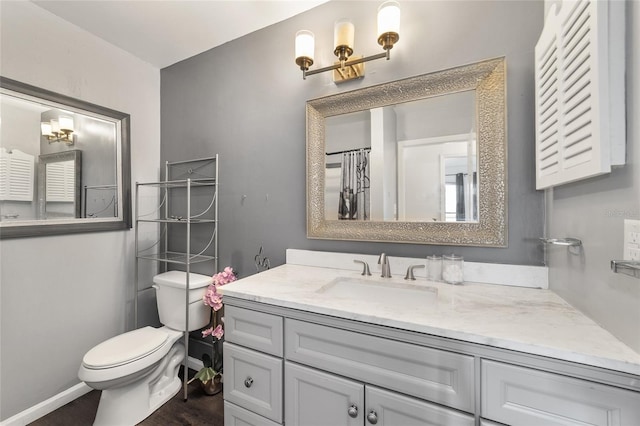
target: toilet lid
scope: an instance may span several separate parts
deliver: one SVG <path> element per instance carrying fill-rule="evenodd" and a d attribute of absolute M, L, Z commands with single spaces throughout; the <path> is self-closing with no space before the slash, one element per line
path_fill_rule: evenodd
<path fill-rule="evenodd" d="M 87 352 L 83 359 L 83 363 L 86 367 L 95 369 L 108 368 L 114 367 L 128 363 L 144 357 L 158 350 L 168 340 L 168 335 L 164 330 L 146 326 L 114 337 L 96 346 Z"/>

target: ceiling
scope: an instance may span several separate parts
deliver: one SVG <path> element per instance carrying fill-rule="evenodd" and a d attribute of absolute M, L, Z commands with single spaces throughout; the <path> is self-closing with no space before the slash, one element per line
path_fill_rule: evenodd
<path fill-rule="evenodd" d="M 34 4 L 159 68 L 163 68 L 252 32 L 289 18 L 329 0 L 143 0 L 31 0 Z"/>

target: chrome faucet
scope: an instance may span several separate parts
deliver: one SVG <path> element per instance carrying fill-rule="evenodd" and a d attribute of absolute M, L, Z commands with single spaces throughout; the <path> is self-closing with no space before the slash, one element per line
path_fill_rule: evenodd
<path fill-rule="evenodd" d="M 381 277 L 386 278 L 391 278 L 390 266 L 389 261 L 386 254 L 382 253 L 379 258 L 378 263 L 381 267 Z"/>
<path fill-rule="evenodd" d="M 363 270 L 361 274 L 361 275 L 366 276 L 371 276 L 370 269 L 368 263 L 364 261 L 360 260 L 354 259 L 354 263 L 358 263 L 363 265 Z"/>

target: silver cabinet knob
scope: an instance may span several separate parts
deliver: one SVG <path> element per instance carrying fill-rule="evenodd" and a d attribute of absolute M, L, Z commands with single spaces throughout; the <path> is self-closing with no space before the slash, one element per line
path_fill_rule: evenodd
<path fill-rule="evenodd" d="M 356 418 L 358 415 L 358 409 L 356 405 L 354 404 L 353 404 L 349 407 L 348 411 L 348 415 L 353 418 Z"/>
<path fill-rule="evenodd" d="M 367 415 L 367 419 L 369 423 L 374 425 L 377 424 L 378 420 L 377 413 L 373 410 Z"/>
<path fill-rule="evenodd" d="M 250 388 L 252 386 L 253 382 L 253 378 L 249 377 L 247 377 L 244 382 L 244 385 L 248 388 Z"/>

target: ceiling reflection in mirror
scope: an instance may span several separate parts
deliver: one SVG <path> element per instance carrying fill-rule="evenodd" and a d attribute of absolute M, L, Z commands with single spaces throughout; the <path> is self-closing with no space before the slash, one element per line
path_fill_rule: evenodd
<path fill-rule="evenodd" d="M 504 247 L 507 243 L 507 217 L 506 64 L 504 58 L 496 58 L 307 101 L 307 237 L 320 239 Z"/>
<path fill-rule="evenodd" d="M 472 222 L 478 220 L 476 116 L 475 91 L 463 91 L 424 99 L 328 117 L 325 126 L 326 169 L 325 174 L 325 218 L 339 220 Z"/>
<path fill-rule="evenodd" d="M 128 185 L 128 115 L 3 78 L 0 99 L 0 229 L 3 238 L 10 237 L 121 229 L 130 227 L 130 199 Z"/>

